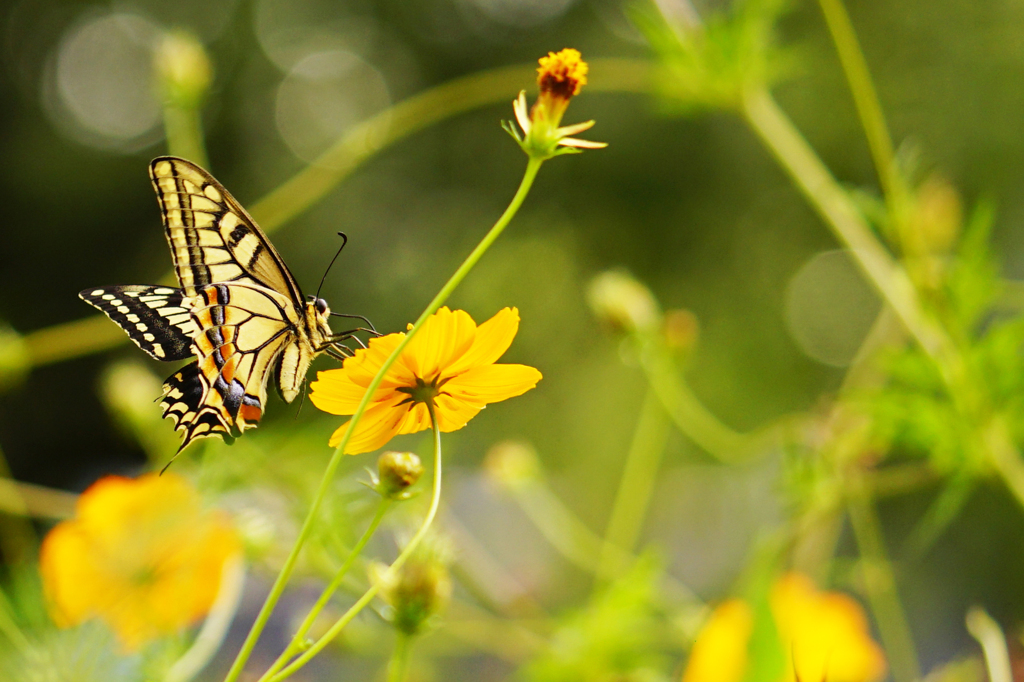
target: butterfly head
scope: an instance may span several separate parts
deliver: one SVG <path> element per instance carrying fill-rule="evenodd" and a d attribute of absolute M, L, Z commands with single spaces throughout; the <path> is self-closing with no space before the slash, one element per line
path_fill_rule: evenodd
<path fill-rule="evenodd" d="M 307 319 L 315 323 L 310 325 L 315 335 L 319 335 L 321 339 L 314 339 L 314 345 L 318 346 L 331 338 L 332 332 L 329 325 L 330 309 L 327 303 L 323 298 L 315 297 L 311 297 L 311 300 L 307 304 Z"/>

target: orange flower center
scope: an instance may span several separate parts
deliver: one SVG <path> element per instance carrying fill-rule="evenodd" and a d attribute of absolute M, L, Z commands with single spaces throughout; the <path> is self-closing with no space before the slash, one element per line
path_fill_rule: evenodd
<path fill-rule="evenodd" d="M 557 53 L 551 53 L 539 60 L 538 77 L 538 85 L 541 93 L 567 100 L 578 93 L 583 85 L 587 83 L 586 76 L 589 67 L 581 58 L 580 52 L 569 47 Z"/>

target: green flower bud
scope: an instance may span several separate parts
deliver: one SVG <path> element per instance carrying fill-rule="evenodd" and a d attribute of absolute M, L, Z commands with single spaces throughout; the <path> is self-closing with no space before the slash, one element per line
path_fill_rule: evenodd
<path fill-rule="evenodd" d="M 155 66 L 163 97 L 169 103 L 183 108 L 192 109 L 198 108 L 208 91 L 212 81 L 213 71 L 210 61 L 201 42 L 193 34 L 183 31 L 174 31 L 166 34 L 158 45 L 155 56 Z"/>
<path fill-rule="evenodd" d="M 588 293 L 588 302 L 598 319 L 617 330 L 632 333 L 656 332 L 662 324 L 662 315 L 658 303 L 649 289 L 626 272 L 616 270 L 602 273 L 592 280 Z"/>
<path fill-rule="evenodd" d="M 428 540 L 390 577 L 386 566 L 378 565 L 371 568 L 371 579 L 381 583 L 381 596 L 389 607 L 388 618 L 394 627 L 405 635 L 415 635 L 423 631 L 434 617 L 445 607 L 451 595 L 452 586 L 447 567 L 446 553 L 436 540 Z"/>
<path fill-rule="evenodd" d="M 516 441 L 504 441 L 495 445 L 488 451 L 483 464 L 483 469 L 488 478 L 501 488 L 512 489 L 519 488 L 539 478 L 541 469 L 537 454 L 533 447 L 527 443 Z"/>
<path fill-rule="evenodd" d="M 424 469 L 418 456 L 410 452 L 400 452 L 388 451 L 381 454 L 378 460 L 378 475 L 375 481 L 374 487 L 383 497 L 395 500 L 406 499 L 409 495 L 407 489 L 414 485 L 423 474 Z"/>

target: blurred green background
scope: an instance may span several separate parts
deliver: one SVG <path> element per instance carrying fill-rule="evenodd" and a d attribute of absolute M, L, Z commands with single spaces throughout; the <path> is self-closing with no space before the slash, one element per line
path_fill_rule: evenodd
<path fill-rule="evenodd" d="M 816 410 L 833 393 L 880 303 L 840 253 L 831 235 L 743 123 L 726 113 L 673 116 L 654 97 L 584 91 L 571 107 L 566 121 L 598 120 L 589 138 L 609 142 L 609 149 L 549 162 L 515 222 L 449 302 L 483 321 L 504 305 L 520 308 L 522 329 L 505 360 L 536 365 L 546 376 L 534 392 L 483 412 L 470 427 L 447 439 L 448 507 L 529 590 L 556 611 L 583 595 L 581 573 L 557 557 L 516 509 L 481 483 L 479 465 L 490 445 L 509 437 L 534 443 L 559 495 L 594 529 L 603 528 L 645 389 L 643 377 L 588 311 L 585 288 L 593 275 L 623 266 L 650 287 L 665 308 L 689 308 L 701 323 L 688 377 L 696 393 L 725 423 L 745 432 L 791 412 Z M 0 4 L 0 320 L 22 334 L 92 314 L 75 294 L 94 285 L 155 282 L 170 263 L 145 165 L 166 151 L 147 44 L 161 29 L 185 27 L 203 39 L 215 67 L 214 85 L 203 115 L 212 173 L 246 206 L 309 163 L 354 123 L 437 83 L 488 68 L 531 63 L 547 51 L 576 46 L 586 58 L 651 56 L 618 2 L 608 0 L 241 0 L 230 2 L 132 0 L 113 4 L 24 0 Z M 505 207 L 526 160 L 499 125 L 524 82 L 509 82 L 507 101 L 467 113 L 416 134 L 375 156 L 318 204 L 273 234 L 273 240 L 306 291 L 313 292 L 343 229 L 350 240 L 322 291 L 334 310 L 367 315 L 381 331 L 398 331 L 411 321 Z M 848 5 L 900 151 L 951 179 L 969 207 L 981 196 L 995 200 L 995 247 L 1007 277 L 1024 276 L 1024 87 L 1024 4 L 989 0 L 851 0 Z M 776 463 L 724 470 L 679 434 L 673 434 L 643 540 L 661 548 L 671 572 L 706 598 L 720 598 L 736 580 L 755 538 L 784 514 Z M 79 491 L 104 472 L 136 472 L 147 462 L 141 446 L 117 427 L 97 388 L 112 360 L 144 360 L 136 347 L 125 347 L 36 369 L 0 396 L 0 446 L 18 480 Z M 961 623 L 967 606 L 980 602 L 1009 629 L 1024 617 L 1024 585 L 1018 568 L 1024 545 L 1020 510 L 996 483 L 982 486 L 924 559 L 896 569 L 925 670 L 973 647 Z M 777 97 L 840 180 L 876 193 L 874 172 L 835 53 L 816 4 L 796 1 L 780 26 L 782 41 L 796 48 L 796 71 L 776 89 Z M 300 414 L 274 397 L 267 419 L 247 440 L 295 431 L 321 434 L 323 463 L 328 435 L 338 423 L 307 405 Z M 881 506 L 885 531 L 896 548 L 938 489 L 930 488 Z M 162 378 L 174 368 L 145 360 Z M 699 12 L 721 9 L 723 2 L 701 2 Z M 844 533 L 840 554 L 854 552 Z"/>

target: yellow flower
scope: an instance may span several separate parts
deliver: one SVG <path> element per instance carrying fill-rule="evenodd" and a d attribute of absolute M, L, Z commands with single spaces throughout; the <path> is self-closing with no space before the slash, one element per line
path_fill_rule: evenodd
<path fill-rule="evenodd" d="M 730 599 L 718 606 L 707 620 L 691 650 L 682 682 L 741 682 L 748 662 L 748 643 L 753 627 L 753 614 L 751 608 L 741 599 Z"/>
<path fill-rule="evenodd" d="M 516 309 L 505 308 L 479 327 L 466 312 L 442 307 L 424 325 L 389 369 L 344 450 L 351 455 L 379 449 L 396 435 L 415 433 L 431 427 L 427 403 L 433 403 L 441 432 L 449 432 L 460 429 L 487 405 L 520 395 L 533 388 L 541 378 L 539 370 L 525 365 L 494 364 L 510 345 L 518 330 L 519 317 Z M 371 381 L 386 359 L 402 340 L 405 333 L 395 333 L 370 340 L 369 349 L 357 349 L 354 356 L 345 360 L 342 368 L 319 372 L 311 387 L 310 399 L 320 410 L 337 415 L 353 415 Z M 351 423 L 346 422 L 331 437 L 330 446 L 337 447 Z"/>
<path fill-rule="evenodd" d="M 809 578 L 798 573 L 790 573 L 778 580 L 773 587 L 771 595 L 772 610 L 783 646 L 791 653 L 788 679 L 804 682 L 871 682 L 881 679 L 886 671 L 885 657 L 879 646 L 871 639 L 867 619 L 861 606 L 849 596 L 838 592 L 822 592 L 817 590 Z"/>
<path fill-rule="evenodd" d="M 528 155 L 545 159 L 560 154 L 578 152 L 581 148 L 596 149 L 606 147 L 606 143 L 577 139 L 569 136 L 588 130 L 595 124 L 593 120 L 565 127 L 558 127 L 572 97 L 576 95 L 587 81 L 588 65 L 581 58 L 580 52 L 569 47 L 557 53 L 552 52 L 539 60 L 538 77 L 539 97 L 529 114 L 524 90 L 513 103 L 516 119 L 523 132 L 522 138 L 510 123 L 505 128 L 516 140 Z"/>
<path fill-rule="evenodd" d="M 218 593 L 225 562 L 239 558 L 241 549 L 239 540 L 225 513 L 202 510 L 198 493 L 186 480 L 170 472 L 162 476 L 150 474 L 134 479 L 111 476 L 99 480 L 79 497 L 74 518 L 59 524 L 47 535 L 41 547 L 40 569 L 51 615 L 59 627 L 70 627 L 96 617 L 111 627 L 126 651 L 132 651 L 160 636 L 171 634 L 203 617 L 210 609 Z"/>
<path fill-rule="evenodd" d="M 886 673 L 886 662 L 880 647 L 871 639 L 866 616 L 858 603 L 843 593 L 818 591 L 807 577 L 791 572 L 777 580 L 771 591 L 771 611 L 778 632 L 782 655 L 788 663 L 783 682 L 878 682 Z M 716 608 L 698 635 L 682 678 L 683 682 L 740 682 L 747 672 L 749 644 L 753 628 L 753 615 L 750 606 L 742 600 L 732 598 Z"/>

